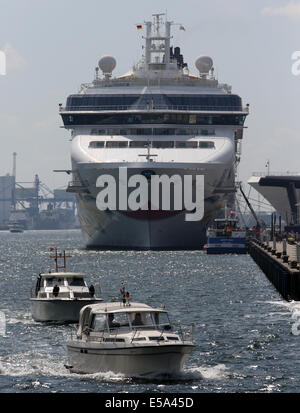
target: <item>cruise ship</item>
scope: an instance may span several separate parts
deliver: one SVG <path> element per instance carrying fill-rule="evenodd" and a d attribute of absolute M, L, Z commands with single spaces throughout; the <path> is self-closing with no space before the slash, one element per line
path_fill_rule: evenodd
<path fill-rule="evenodd" d="M 270 172 L 266 173 L 260 172 L 253 173 L 247 183 L 266 199 L 279 214 L 286 223 L 288 225 L 299 225 L 299 221 L 300 215 L 299 211 L 300 201 L 300 173 L 296 172 Z"/>
<path fill-rule="evenodd" d="M 164 14 L 154 14 L 151 19 L 136 27 L 142 31 L 145 43 L 141 60 L 122 76 L 112 77 L 117 63 L 113 56 L 105 55 L 101 58 L 95 72 L 94 80 L 88 84 L 82 84 L 79 92 L 68 97 L 65 106 L 60 104 L 59 110 L 65 128 L 71 131 L 71 141 L 72 179 L 67 190 L 76 193 L 78 211 L 83 235 L 87 248 L 154 249 L 200 249 L 204 244 L 207 223 L 234 193 L 236 169 L 240 158 L 240 149 L 245 120 L 249 112 L 249 105 L 243 106 L 241 97 L 232 93 L 231 86 L 219 83 L 214 74 L 213 60 L 210 56 L 202 55 L 195 59 L 196 75 L 191 72 L 179 48 L 172 44 L 171 29 L 185 30 L 183 26 L 169 21 Z M 135 176 L 144 176 L 149 183 L 153 176 L 169 177 L 169 188 L 161 186 L 162 198 L 174 190 L 170 179 L 175 176 L 184 179 L 188 174 L 191 178 L 194 199 L 197 189 L 197 177 L 202 176 L 204 181 L 203 198 L 203 213 L 200 220 L 188 220 L 186 204 L 182 202 L 182 207 L 172 201 L 167 209 L 162 201 L 151 198 L 151 191 L 144 205 L 136 195 L 135 208 L 125 205 L 116 189 L 116 195 L 106 194 L 116 198 L 116 208 L 99 208 L 97 201 L 100 191 L 99 178 L 110 176 L 115 180 L 116 188 L 126 187 L 128 197 L 138 190 L 121 181 L 120 170 L 125 170 L 128 181 Z"/>

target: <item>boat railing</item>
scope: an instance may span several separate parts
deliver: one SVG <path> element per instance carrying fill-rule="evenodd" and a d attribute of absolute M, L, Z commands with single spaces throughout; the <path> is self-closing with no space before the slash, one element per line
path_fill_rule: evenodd
<path fill-rule="evenodd" d="M 193 341 L 194 335 L 194 325 L 192 324 L 193 325 L 184 326 L 180 326 L 178 331 L 179 335 L 184 343 L 186 341 L 190 342 Z"/>
<path fill-rule="evenodd" d="M 149 104 L 127 105 L 110 105 L 88 106 L 65 106 L 67 107 L 60 106 L 59 109 L 60 112 L 64 112 L 81 111 L 85 112 L 106 111 L 163 111 L 183 111 L 218 112 L 238 112 L 249 113 L 249 107 L 233 106 L 213 106 L 199 105 L 195 106 L 189 105 L 160 105 L 152 104 L 150 101 Z"/>

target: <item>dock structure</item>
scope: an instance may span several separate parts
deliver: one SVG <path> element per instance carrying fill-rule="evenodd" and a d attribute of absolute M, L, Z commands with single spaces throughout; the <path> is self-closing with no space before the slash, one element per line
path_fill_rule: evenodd
<path fill-rule="evenodd" d="M 248 243 L 248 249 L 250 255 L 284 299 L 288 301 L 300 301 L 300 243 L 290 244 L 285 240 L 278 242 L 274 240 L 272 241 L 265 241 L 263 242 L 252 238 Z"/>

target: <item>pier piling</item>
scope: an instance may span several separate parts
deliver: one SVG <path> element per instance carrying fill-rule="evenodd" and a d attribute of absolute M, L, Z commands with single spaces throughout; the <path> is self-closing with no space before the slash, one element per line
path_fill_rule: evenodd
<path fill-rule="evenodd" d="M 269 246 L 269 242 L 263 242 L 253 239 L 251 239 L 248 243 L 249 254 L 265 274 L 270 281 L 285 300 L 289 301 L 293 300 L 300 301 L 300 273 L 299 262 L 300 254 L 300 245 L 293 245 L 287 244 L 286 240 L 279 242 L 273 239 L 272 246 Z"/>

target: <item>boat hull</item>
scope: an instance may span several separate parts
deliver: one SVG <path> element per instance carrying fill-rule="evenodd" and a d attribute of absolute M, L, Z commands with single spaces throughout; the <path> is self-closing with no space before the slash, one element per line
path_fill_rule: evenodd
<path fill-rule="evenodd" d="M 163 344 L 139 346 L 130 346 L 126 347 L 122 346 L 118 343 L 115 343 L 110 346 L 92 343 L 79 343 L 72 341 L 67 344 L 69 364 L 68 368 L 73 373 L 81 373 L 88 374 L 111 371 L 128 375 L 147 375 L 172 374 L 180 371 L 189 355 L 195 346 L 191 344 Z"/>
<path fill-rule="evenodd" d="M 31 310 L 32 316 L 35 321 L 40 322 L 51 322 L 74 323 L 78 323 L 79 319 L 79 313 L 82 307 L 86 305 L 99 303 L 102 302 L 102 299 L 79 299 L 75 300 L 71 299 L 43 299 L 31 298 L 30 300 Z"/>
<path fill-rule="evenodd" d="M 82 231 L 86 246 L 90 248 L 143 249 L 201 249 L 205 243 L 207 222 L 212 218 L 217 210 L 222 207 L 226 196 L 222 191 L 215 193 L 215 186 L 210 183 L 220 181 L 224 173 L 225 165 L 198 165 L 192 172 L 184 168 L 165 166 L 152 166 L 151 171 L 158 175 L 166 175 L 171 176 L 175 174 L 183 177 L 187 174 L 191 174 L 194 178 L 196 174 L 204 175 L 204 215 L 200 221 L 186 221 L 186 215 L 192 211 L 183 210 L 179 211 L 175 210 L 165 211 L 160 206 L 158 210 L 152 210 L 149 206 L 148 210 L 130 211 L 110 210 L 100 211 L 96 205 L 96 200 L 99 190 L 96 186 L 97 178 L 105 173 L 113 175 L 117 183 L 119 170 L 115 165 L 110 169 L 104 169 L 105 166 L 91 164 L 87 165 L 81 164 L 79 168 L 82 179 L 89 183 L 86 193 L 77 194 L 77 208 Z M 135 166 L 127 169 L 128 177 L 137 174 L 142 174 L 148 169 L 150 165 L 146 164 L 139 168 Z M 230 180 L 225 182 L 225 186 L 234 186 Z"/>
<path fill-rule="evenodd" d="M 235 238 L 231 237 L 225 238 L 215 237 L 217 238 L 208 238 L 208 243 L 205 247 L 207 254 L 247 254 L 247 249 L 246 242 L 245 238 Z"/>

